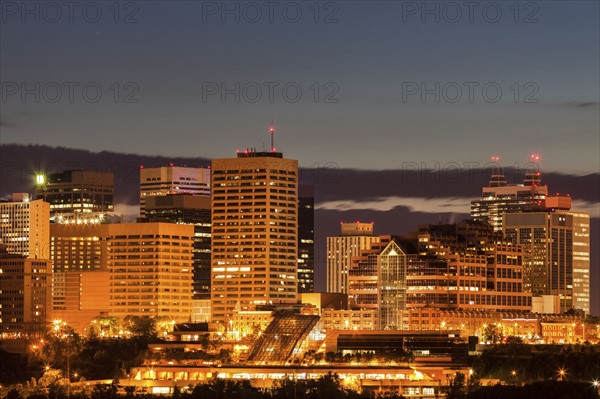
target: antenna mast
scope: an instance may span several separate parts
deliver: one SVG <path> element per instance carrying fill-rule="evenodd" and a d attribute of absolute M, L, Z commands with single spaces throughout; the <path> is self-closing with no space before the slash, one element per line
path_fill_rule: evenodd
<path fill-rule="evenodd" d="M 271 137 L 271 152 L 275 152 L 276 148 L 275 150 L 274 141 L 274 137 L 275 129 L 273 125 L 273 121 L 271 121 L 271 124 L 269 130 Z"/>

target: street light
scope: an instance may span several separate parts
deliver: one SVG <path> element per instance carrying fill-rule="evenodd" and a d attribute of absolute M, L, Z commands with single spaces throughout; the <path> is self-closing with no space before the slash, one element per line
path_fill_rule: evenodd
<path fill-rule="evenodd" d="M 566 370 L 562 368 L 558 370 L 559 378 L 558 380 L 561 381 L 563 381 L 566 374 Z"/>

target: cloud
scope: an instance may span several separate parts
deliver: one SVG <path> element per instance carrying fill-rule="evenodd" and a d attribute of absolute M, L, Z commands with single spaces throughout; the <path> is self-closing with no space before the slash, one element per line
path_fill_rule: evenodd
<path fill-rule="evenodd" d="M 121 214 L 123 216 L 124 222 L 135 222 L 140 213 L 140 209 L 138 204 L 134 205 L 123 203 L 115 203 L 115 213 Z"/>
<path fill-rule="evenodd" d="M 7 127 L 12 127 L 12 128 L 16 127 L 14 123 L 10 122 L 6 117 L 7 116 L 0 116 L 0 127 L 6 128 Z"/>
<path fill-rule="evenodd" d="M 599 102 L 595 101 L 581 101 L 577 102 L 571 102 L 564 104 L 568 107 L 586 108 L 587 107 L 594 107 L 599 105 Z"/>
<path fill-rule="evenodd" d="M 468 213 L 470 208 L 470 199 L 458 197 L 428 198 L 412 197 L 389 196 L 366 201 L 344 200 L 329 201 L 318 204 L 315 209 L 322 210 L 334 210 L 339 211 L 362 210 L 389 211 L 397 207 L 406 207 L 412 212 L 437 213 Z"/>
<path fill-rule="evenodd" d="M 583 200 L 573 200 L 572 207 L 573 210 L 581 211 L 590 213 L 590 218 L 600 218 L 600 202 L 591 202 Z"/>
<path fill-rule="evenodd" d="M 365 201 L 347 200 L 340 200 L 328 201 L 321 203 L 316 206 L 316 210 L 353 211 L 361 210 L 382 211 L 390 211 L 398 207 L 406 207 L 412 212 L 435 213 L 470 213 L 470 198 L 458 197 L 425 198 L 413 197 L 389 196 Z M 575 200 L 571 209 L 590 213 L 590 217 L 600 217 L 600 202 L 593 202 L 582 200 Z"/>

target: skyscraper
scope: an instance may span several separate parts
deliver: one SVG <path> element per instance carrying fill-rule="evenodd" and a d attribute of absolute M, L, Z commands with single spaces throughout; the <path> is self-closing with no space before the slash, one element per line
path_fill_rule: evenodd
<path fill-rule="evenodd" d="M 300 185 L 299 189 L 298 212 L 298 293 L 309 293 L 314 292 L 314 198 L 314 186 Z"/>
<path fill-rule="evenodd" d="M 211 199 L 207 196 L 197 196 L 186 194 L 171 194 L 164 196 L 147 196 L 146 201 L 146 206 L 145 218 L 140 219 L 149 222 L 164 222 L 182 224 L 189 224 L 194 226 L 193 247 L 193 260 L 194 264 L 193 275 L 194 299 L 210 300 L 211 274 L 210 269 L 211 231 Z"/>
<path fill-rule="evenodd" d="M 74 219 L 98 219 L 102 214 L 114 212 L 114 172 L 105 172 L 93 170 L 68 170 L 63 172 L 36 176 L 36 193 L 37 199 L 42 199 L 50 204 L 50 216 L 53 222 L 61 222 L 63 218 L 69 220 Z"/>
<path fill-rule="evenodd" d="M 211 174 L 210 168 L 183 167 L 170 165 L 170 166 L 148 168 L 140 167 L 140 216 L 145 218 L 145 208 L 146 198 L 150 196 L 162 196 L 170 194 L 182 194 L 210 196 L 211 190 L 210 184 Z"/>
<path fill-rule="evenodd" d="M 8 252 L 25 256 L 26 258 L 37 259 L 50 259 L 50 238 L 49 229 L 50 205 L 42 200 L 30 200 L 29 194 L 25 193 L 13 193 L 12 202 L 0 202 L 0 243 L 5 244 Z"/>
<path fill-rule="evenodd" d="M 524 289 L 536 296 L 555 295 L 560 298 L 560 312 L 573 308 L 589 312 L 589 287 L 590 265 L 589 249 L 590 235 L 589 214 L 570 209 L 572 201 L 569 195 L 549 195 L 547 186 L 541 186 L 541 174 L 537 171 L 527 173 L 523 184 L 517 185 L 508 185 L 501 172 L 496 170 L 490 181 L 489 187 L 484 187 L 482 198 L 471 203 L 471 215 L 473 219 L 490 223 L 496 231 L 503 231 L 506 237 L 514 243 L 522 245 L 524 249 L 523 269 L 524 273 Z"/>
<path fill-rule="evenodd" d="M 55 269 L 53 275 L 53 312 L 73 316 L 74 307 L 68 303 L 79 295 L 71 290 L 88 289 L 87 295 L 98 295 L 95 301 L 89 300 L 88 308 L 104 302 L 104 311 L 121 318 L 130 315 L 165 316 L 180 322 L 188 321 L 192 313 L 192 287 L 193 264 L 192 257 L 194 229 L 192 225 L 168 223 L 122 223 L 116 224 L 52 224 L 52 253 Z M 95 286 L 92 275 L 105 282 L 108 289 Z M 80 324 L 84 324 L 83 319 L 91 315 L 82 315 Z"/>
<path fill-rule="evenodd" d="M 193 289 L 192 284 L 193 264 L 192 257 L 194 228 L 190 225 L 167 223 L 133 223 L 129 224 L 109 224 L 107 239 L 111 248 L 109 258 L 109 308 L 112 315 L 123 318 L 128 315 L 159 317 L 163 316 L 179 322 L 187 322 L 191 319 Z"/>
<path fill-rule="evenodd" d="M 327 292 L 338 293 L 348 293 L 348 271 L 352 264 L 352 258 L 360 255 L 361 251 L 369 249 L 371 245 L 379 240 L 379 237 L 373 235 L 373 223 L 367 223 L 353 222 L 351 223 L 341 222 L 341 235 L 332 237 L 327 237 Z"/>
<path fill-rule="evenodd" d="M 504 213 L 511 212 L 535 211 L 543 209 L 545 199 L 548 194 L 548 187 L 541 185 L 541 174 L 537 171 L 527 173 L 523 184 L 508 184 L 502 172 L 496 171 L 492 176 L 488 186 L 483 188 L 481 199 L 475 200 L 471 202 L 471 218 L 476 221 L 486 222 L 492 225 L 495 231 L 502 231 L 502 217 Z"/>
<path fill-rule="evenodd" d="M 574 219 L 571 213 L 563 211 L 547 212 L 511 213 L 504 214 L 504 235 L 514 243 L 522 245 L 524 252 L 524 279 L 525 289 L 531 292 L 534 296 L 555 295 L 560 298 L 560 311 L 565 312 L 573 307 L 573 269 Z M 578 277 L 583 273 L 579 272 Z"/>
<path fill-rule="evenodd" d="M 576 309 L 582 309 L 586 314 L 590 314 L 590 214 L 586 212 L 572 211 L 566 211 L 565 213 L 572 215 L 573 219 L 573 307 Z"/>
<path fill-rule="evenodd" d="M 211 261 L 212 301 L 212 321 L 224 323 L 231 321 L 234 308 L 249 309 L 257 305 L 268 304 L 293 303 L 297 301 L 298 261 L 298 164 L 296 160 L 286 159 L 273 148 L 272 151 L 257 152 L 250 150 L 239 152 L 236 158 L 214 159 L 212 163 L 212 248 Z"/>

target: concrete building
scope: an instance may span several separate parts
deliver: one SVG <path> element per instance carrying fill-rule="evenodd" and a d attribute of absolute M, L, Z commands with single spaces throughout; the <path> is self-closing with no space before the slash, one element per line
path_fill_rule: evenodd
<path fill-rule="evenodd" d="M 351 308 L 369 309 L 379 311 L 379 329 L 409 329 L 408 321 L 403 311 L 425 307 L 440 309 L 505 311 L 510 312 L 529 312 L 531 308 L 531 294 L 523 291 L 523 253 L 520 247 L 502 239 L 501 233 L 494 232 L 488 223 L 464 221 L 458 224 L 444 225 L 421 225 L 418 232 L 405 237 L 379 236 L 379 241 L 353 259 L 353 264 L 349 272 L 349 295 Z"/>
<path fill-rule="evenodd" d="M 367 223 L 353 222 L 351 223 L 341 222 L 341 235 L 327 238 L 327 291 L 335 293 L 348 293 L 348 272 L 352 264 L 352 258 L 360 255 L 361 251 L 369 249 L 373 243 L 377 242 L 379 237 L 373 235 L 373 223 Z"/>
<path fill-rule="evenodd" d="M 210 168 L 183 167 L 170 165 L 170 166 L 148 168 L 140 166 L 140 217 L 145 217 L 146 199 L 150 196 L 162 196 L 170 194 L 184 194 L 206 196 L 210 196 L 211 192 L 211 173 Z"/>
<path fill-rule="evenodd" d="M 5 245 L 0 245 L 0 349 L 12 352 L 26 352 L 28 342 L 44 334 L 50 303 L 50 285 L 51 263 L 49 259 L 34 259 L 25 257 L 24 255 L 9 253 Z"/>
<path fill-rule="evenodd" d="M 60 320 L 72 327 L 80 334 L 85 334 L 90 323 L 101 314 L 108 314 L 110 310 L 108 301 L 109 295 L 109 270 L 87 270 L 85 271 L 73 271 L 53 273 L 52 278 L 52 308 L 49 315 L 52 320 Z"/>
<path fill-rule="evenodd" d="M 541 175 L 538 171 L 527 173 L 523 184 L 508 184 L 504 176 L 500 170 L 496 170 L 492 176 L 488 186 L 482 189 L 482 197 L 471 202 L 471 218 L 476 221 L 486 222 L 492 225 L 495 231 L 502 231 L 502 217 L 505 213 L 511 212 L 537 211 L 544 208 L 544 202 L 548 193 L 548 187 L 541 185 Z"/>
<path fill-rule="evenodd" d="M 211 282 L 210 262 L 211 254 L 211 197 L 185 194 L 169 194 L 164 196 L 150 196 L 146 197 L 145 217 L 140 220 L 147 222 L 162 222 L 182 224 L 189 224 L 194 226 L 193 247 L 193 259 L 194 263 L 193 276 L 194 300 L 210 300 Z"/>
<path fill-rule="evenodd" d="M 589 213 L 570 210 L 565 212 L 573 217 L 573 308 L 583 310 L 586 314 L 590 314 L 590 215 Z"/>
<path fill-rule="evenodd" d="M 525 249 L 524 272 L 525 290 L 531 292 L 534 296 L 549 295 L 558 295 L 560 299 L 560 308 L 562 312 L 572 307 L 589 313 L 590 307 L 589 285 L 590 271 L 590 229 L 589 214 L 571 210 L 571 197 L 567 195 L 548 195 L 548 186 L 542 186 L 540 171 L 532 171 L 526 174 L 523 184 L 508 184 L 499 168 L 494 173 L 488 187 L 482 189 L 482 198 L 471 202 L 471 215 L 474 220 L 490 223 L 496 231 L 503 231 L 513 243 L 523 245 Z M 556 226 L 557 237 L 553 237 L 551 231 L 552 227 L 545 225 L 543 214 Z M 559 227 L 553 223 L 565 218 L 568 226 Z M 536 301 L 536 309 L 539 309 L 540 301 Z M 539 216 L 527 216 L 518 214 L 530 214 Z M 550 214 L 561 215 L 554 217 Z"/>
<path fill-rule="evenodd" d="M 93 303 L 104 304 L 104 311 L 121 318 L 130 315 L 157 317 L 164 316 L 177 321 L 188 322 L 192 314 L 192 275 L 193 261 L 192 257 L 194 229 L 192 225 L 165 223 L 136 223 L 132 224 L 64 225 L 60 224 L 52 225 L 52 254 L 55 267 L 53 278 L 53 312 L 59 314 L 73 310 L 78 299 L 90 295 L 96 298 L 83 298 Z M 108 272 L 107 291 L 94 285 L 93 276 L 100 276 L 104 279 L 104 274 L 86 274 L 87 273 Z M 83 305 L 80 301 L 80 306 L 95 309 L 94 305 Z M 82 294 L 72 293 L 83 289 Z"/>
<path fill-rule="evenodd" d="M 298 279 L 298 161 L 284 158 L 279 151 L 259 152 L 249 150 L 239 153 L 236 158 L 214 159 L 212 165 L 212 247 L 211 252 L 212 322 L 228 323 L 237 305 L 240 310 L 250 310 L 257 305 L 295 303 L 297 299 Z"/>
<path fill-rule="evenodd" d="M 31 200 L 28 193 L 14 193 L 11 202 L 0 202 L 0 243 L 5 244 L 8 252 L 21 255 L 31 259 L 50 259 L 50 235 L 49 231 L 50 221 L 50 205 L 42 200 Z"/>
<path fill-rule="evenodd" d="M 63 222 L 67 220 L 101 220 L 105 214 L 114 212 L 114 173 L 110 171 L 105 172 L 94 170 L 68 170 L 62 172 L 36 176 L 36 198 L 41 199 L 50 204 L 50 217 L 53 222 Z"/>
<path fill-rule="evenodd" d="M 573 246 L 574 238 L 573 215 L 564 211 L 548 212 L 508 213 L 504 215 L 503 223 L 505 236 L 515 244 L 521 245 L 524 251 L 523 255 L 524 277 L 525 290 L 531 292 L 534 296 L 549 295 L 558 295 L 560 302 L 560 311 L 563 312 L 573 308 Z"/>

